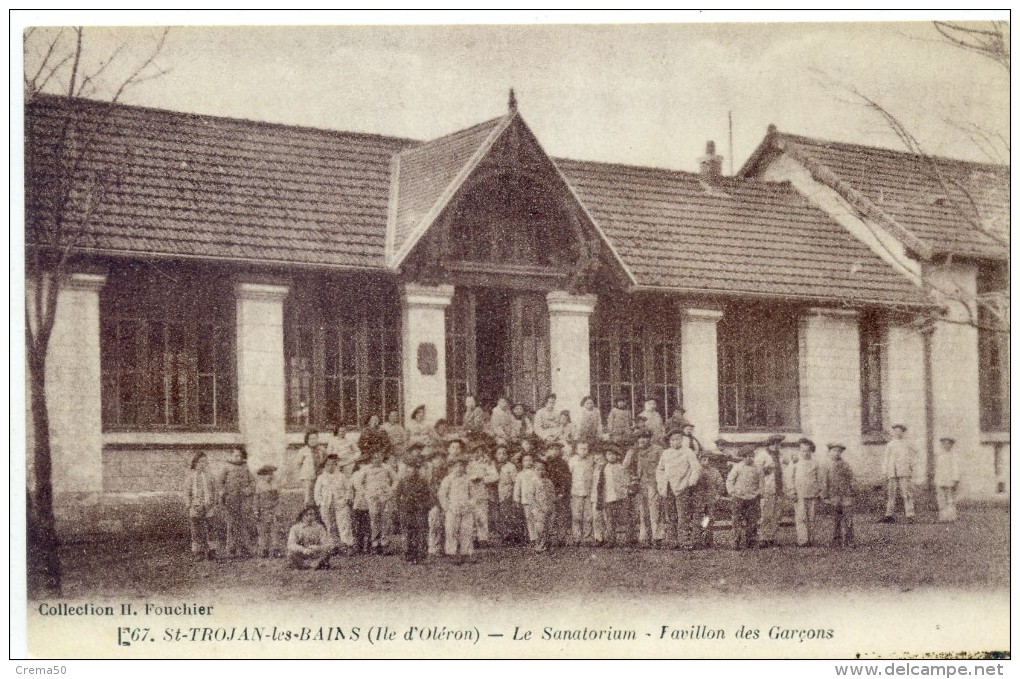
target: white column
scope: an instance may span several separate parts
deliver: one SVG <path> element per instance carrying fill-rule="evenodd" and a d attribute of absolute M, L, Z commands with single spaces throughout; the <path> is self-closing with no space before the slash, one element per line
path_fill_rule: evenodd
<path fill-rule="evenodd" d="M 249 455 L 249 467 L 253 470 L 264 464 L 273 464 L 282 469 L 286 446 L 285 365 L 283 331 L 283 303 L 289 291 L 288 286 L 253 282 L 240 282 L 235 284 L 237 324 L 238 408 L 239 427 Z"/>
<path fill-rule="evenodd" d="M 861 427 L 860 335 L 856 311 L 825 308 L 812 308 L 802 317 L 800 327 L 801 367 L 800 401 L 801 409 L 801 428 L 804 435 L 814 441 L 821 451 L 830 442 L 839 441 L 848 447 L 844 458 L 856 470 L 863 470 L 871 465 L 861 445 Z"/>
<path fill-rule="evenodd" d="M 924 482 L 925 477 L 926 447 L 927 438 L 924 349 L 924 334 L 919 329 L 890 324 L 886 332 L 886 360 L 884 364 L 883 396 L 886 406 L 883 426 L 887 432 L 894 424 L 904 424 L 907 428 L 906 438 L 915 445 L 921 456 L 921 467 L 915 476 L 916 482 Z M 866 481 L 879 481 L 885 477 L 881 465 L 884 447 L 875 447 L 874 467 Z"/>
<path fill-rule="evenodd" d="M 707 447 L 712 447 L 719 433 L 718 351 L 717 324 L 724 314 L 721 310 L 689 308 L 681 310 L 681 366 L 682 400 L 686 418 L 695 425 L 695 435 Z"/>
<path fill-rule="evenodd" d="M 955 263 L 931 268 L 925 273 L 935 289 L 948 293 L 948 297 L 942 300 L 946 307 L 944 321 L 936 321 L 931 339 L 931 356 L 933 411 L 933 438 L 937 447 L 939 437 L 947 435 L 956 438 L 961 472 L 960 494 L 965 497 L 989 493 L 987 478 L 992 475 L 993 460 L 983 452 L 980 443 L 980 414 L 978 340 L 975 306 L 977 268 L 973 265 Z"/>
<path fill-rule="evenodd" d="M 405 411 L 407 415 L 420 405 L 426 405 L 426 421 L 430 423 L 447 416 L 446 354 L 445 311 L 452 301 L 455 287 L 449 285 L 429 286 L 410 283 L 404 285 L 402 301 L 403 398 Z M 427 365 L 433 355 L 434 365 Z M 422 368 L 435 368 L 424 372 Z"/>
<path fill-rule="evenodd" d="M 48 348 L 46 372 L 46 383 L 52 463 L 52 481 L 56 505 L 96 504 L 102 489 L 102 433 L 99 294 L 106 281 L 106 276 L 89 273 L 73 273 L 62 283 L 59 291 L 54 325 Z M 33 452 L 29 449 L 28 456 L 31 462 Z"/>
<path fill-rule="evenodd" d="M 597 299 L 596 295 L 576 295 L 563 291 L 553 291 L 547 294 L 549 313 L 551 391 L 557 395 L 557 409 L 571 411 L 572 421 L 576 422 L 580 414 L 580 402 L 583 397 L 590 395 L 590 368 L 589 339 L 590 335 L 589 320 L 594 311 Z"/>

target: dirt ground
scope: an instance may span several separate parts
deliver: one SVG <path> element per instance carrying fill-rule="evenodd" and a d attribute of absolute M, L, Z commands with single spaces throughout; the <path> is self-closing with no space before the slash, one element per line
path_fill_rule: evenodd
<path fill-rule="evenodd" d="M 920 515 L 917 523 L 877 524 L 875 515 L 857 515 L 857 546 L 851 550 L 795 546 L 792 526 L 780 529 L 781 547 L 737 552 L 729 549 L 730 531 L 716 531 L 716 549 L 691 552 L 638 549 L 566 548 L 537 555 L 524 548 L 502 548 L 478 551 L 474 563 L 458 564 L 442 557 L 414 567 L 397 555 L 336 557 L 329 572 L 296 572 L 285 569 L 282 559 L 193 562 L 187 541 L 179 538 L 69 545 L 63 549 L 64 596 L 70 599 L 151 599 L 159 595 L 175 599 L 228 599 L 240 602 L 342 601 L 354 595 L 432 598 L 447 593 L 491 600 L 586 596 L 597 592 L 623 595 L 656 592 L 663 595 L 724 595 L 749 589 L 761 594 L 824 591 L 884 590 L 891 593 L 944 588 L 1009 592 L 1009 519 L 1008 506 L 965 507 L 957 524 L 934 524 L 930 516 Z M 831 535 L 831 518 L 824 516 L 819 519 L 819 534 L 826 543 Z"/>

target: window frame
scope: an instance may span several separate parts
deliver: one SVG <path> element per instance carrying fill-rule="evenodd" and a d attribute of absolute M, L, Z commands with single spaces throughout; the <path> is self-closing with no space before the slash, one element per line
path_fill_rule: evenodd
<path fill-rule="evenodd" d="M 801 427 L 800 315 L 792 310 L 748 306 L 727 308 L 717 324 L 718 410 L 720 432 L 799 432 Z M 743 407 L 749 387 L 767 392 L 765 396 L 756 396 L 754 401 L 764 403 L 767 409 L 769 403 L 793 396 L 793 404 L 775 412 L 788 412 L 793 414 L 793 421 L 779 422 L 766 420 L 762 423 L 751 421 Z M 761 337 L 746 330 L 750 328 L 781 328 L 785 334 L 779 343 L 768 345 L 749 338 Z M 747 384 L 747 377 L 758 379 L 757 383 Z M 777 319 L 785 319 L 785 325 L 777 325 Z M 787 356 L 785 365 L 778 362 Z M 732 407 L 726 402 L 730 398 L 733 402 Z M 733 420 L 727 418 L 732 410 Z"/>
<path fill-rule="evenodd" d="M 618 395 L 627 394 L 633 418 L 643 410 L 644 400 L 656 397 L 662 417 L 668 417 L 677 408 L 683 408 L 681 348 L 681 327 L 679 311 L 668 301 L 639 306 L 626 300 L 610 302 L 601 298 L 590 322 L 589 351 L 589 378 L 591 393 L 603 418 L 607 418 Z M 660 311 L 664 308 L 673 309 L 675 313 L 653 314 L 646 309 Z"/>
<path fill-rule="evenodd" d="M 382 289 L 369 283 L 355 285 L 348 281 L 342 282 L 314 282 L 288 297 L 284 311 L 285 423 L 288 432 L 298 432 L 313 427 L 324 430 L 337 425 L 361 428 L 369 414 L 377 414 L 384 419 L 388 410 L 403 412 L 402 391 L 403 365 L 400 308 L 396 287 Z M 316 295 L 315 290 L 365 290 L 369 291 L 356 299 L 331 299 L 330 294 Z M 302 369 L 307 383 L 295 389 L 294 357 L 306 359 L 309 365 Z M 341 313 L 326 315 L 326 309 L 343 309 Z M 328 352 L 332 346 L 336 347 L 335 355 Z M 372 410 L 378 403 L 382 411 Z M 353 365 L 347 362 L 353 353 Z M 353 386 L 353 398 L 347 390 Z"/>
<path fill-rule="evenodd" d="M 100 329 L 101 419 L 103 432 L 218 431 L 239 432 L 236 348 L 236 303 L 227 279 L 220 277 L 214 280 L 195 272 L 177 272 L 179 285 L 169 286 L 152 273 L 133 266 L 112 270 L 100 300 Z M 208 421 L 202 421 L 202 381 L 213 381 Z M 133 381 L 135 416 L 129 419 L 125 414 L 126 399 L 122 395 Z M 162 352 L 152 346 L 156 331 L 161 337 Z M 202 328 L 208 328 L 207 343 L 203 350 Z M 174 382 L 184 393 L 174 399 Z M 215 303 L 209 304 L 210 294 Z M 211 361 L 204 360 L 211 353 Z"/>
<path fill-rule="evenodd" d="M 886 325 L 877 313 L 865 313 L 859 317 L 860 367 L 861 417 L 861 433 L 866 436 L 882 436 L 885 431 L 885 400 L 884 395 L 887 335 Z M 878 418 L 872 418 L 871 414 L 876 414 Z"/>

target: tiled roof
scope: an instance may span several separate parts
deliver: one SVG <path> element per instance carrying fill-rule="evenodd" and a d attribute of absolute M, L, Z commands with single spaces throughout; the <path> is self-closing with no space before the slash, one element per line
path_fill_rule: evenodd
<path fill-rule="evenodd" d="M 556 162 L 636 276 L 640 285 L 719 294 L 754 294 L 837 300 L 853 303 L 875 302 L 915 304 L 924 300 L 917 288 L 785 183 L 726 179 L 707 187 L 695 173 L 558 159 Z"/>
<path fill-rule="evenodd" d="M 131 159 L 120 182 L 111 189 L 83 242 L 97 251 L 122 253 L 156 253 L 175 256 L 223 258 L 336 267 L 382 268 L 390 184 L 390 158 L 412 142 L 406 139 L 268 124 L 134 107 L 83 102 L 89 116 L 98 116 L 109 110 L 110 119 L 95 140 L 94 163 L 115 164 L 130 148 Z M 37 182 L 46 182 L 46 146 L 57 138 L 61 100 L 46 96 L 31 108 L 30 116 L 42 142 Z M 32 238 L 31 223 L 26 236 Z"/>
<path fill-rule="evenodd" d="M 1009 219 L 1009 166 L 964 161 L 846 143 L 819 140 L 774 131 L 766 141 L 791 154 L 815 173 L 815 178 L 830 184 L 852 202 L 864 203 L 867 211 L 877 210 L 896 229 L 897 225 L 907 232 L 906 240 L 916 238 L 928 254 L 951 254 L 981 258 L 1008 259 Z"/>
<path fill-rule="evenodd" d="M 397 169 L 396 204 L 392 216 L 392 253 L 400 252 L 413 239 L 421 235 L 420 231 L 429 225 L 423 221 L 441 202 L 441 198 L 453 187 L 455 179 L 468 170 L 469 161 L 476 156 L 496 130 L 505 126 L 509 116 L 503 116 L 404 150 L 397 157 Z"/>
<path fill-rule="evenodd" d="M 508 115 L 425 144 L 405 139 L 268 124 L 133 107 L 85 103 L 91 115 L 109 109 L 110 123 L 96 141 L 96 163 L 114 162 L 130 149 L 131 163 L 93 219 L 93 227 L 83 242 L 94 251 L 128 256 L 150 254 L 310 266 L 387 269 L 387 224 L 393 229 L 394 244 L 416 237 L 414 230 L 484 150 Z M 785 184 L 729 179 L 708 190 L 693 173 L 568 160 L 553 160 L 638 285 L 710 294 L 788 296 L 825 301 L 896 304 L 925 302 L 919 290 Z M 44 97 L 27 112 L 42 153 L 32 182 L 47 182 L 47 144 L 54 145 L 60 100 Z M 32 242 L 31 204 L 27 237 Z"/>

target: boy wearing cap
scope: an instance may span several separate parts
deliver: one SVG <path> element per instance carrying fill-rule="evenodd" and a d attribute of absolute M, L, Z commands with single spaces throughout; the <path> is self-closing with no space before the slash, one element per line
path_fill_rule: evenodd
<path fill-rule="evenodd" d="M 695 545 L 702 548 L 710 548 L 714 540 L 712 524 L 718 499 L 725 491 L 725 482 L 719 470 L 712 462 L 710 454 L 706 451 L 702 451 L 697 457 L 701 466 L 701 474 L 698 482 L 693 489 L 696 539 Z"/>
<path fill-rule="evenodd" d="M 254 553 L 251 537 L 251 521 L 252 517 L 251 502 L 255 492 L 255 481 L 247 465 L 247 452 L 243 446 L 233 450 L 227 464 L 223 470 L 219 480 L 221 504 L 223 505 L 226 522 L 226 550 L 229 556 L 252 557 Z"/>
<path fill-rule="evenodd" d="M 854 480 L 852 471 L 848 463 L 841 458 L 846 446 L 840 443 L 830 443 L 828 447 L 832 461 L 824 477 L 825 481 L 823 495 L 826 501 L 833 507 L 834 515 L 834 529 L 833 544 L 838 547 L 847 547 L 852 546 L 854 540 L 853 517 Z"/>
<path fill-rule="evenodd" d="M 915 510 L 913 494 L 913 477 L 918 455 L 917 450 L 905 439 L 906 425 L 897 424 L 892 427 L 892 438 L 886 445 L 884 464 L 884 469 L 887 482 L 887 501 L 883 523 L 890 523 L 894 521 L 897 493 L 902 497 L 908 523 L 913 523 L 915 516 Z"/>
<path fill-rule="evenodd" d="M 353 499 L 353 490 L 347 477 L 338 470 L 339 457 L 331 452 L 325 458 L 323 472 L 317 477 L 314 493 L 315 502 L 322 520 L 334 546 L 338 547 L 342 544 L 341 535 L 348 532 L 350 527 L 341 529 L 341 521 L 346 517 L 342 516 L 342 509 L 346 509 L 348 505 Z"/>
<path fill-rule="evenodd" d="M 605 525 L 604 537 L 606 545 L 613 547 L 622 542 L 628 542 L 630 519 L 629 515 L 630 501 L 629 491 L 630 487 L 630 476 L 627 463 L 631 460 L 621 461 L 621 451 L 617 445 L 608 444 L 605 449 L 606 463 L 601 469 L 597 477 L 595 489 L 596 503 L 596 510 L 603 513 Z"/>
<path fill-rule="evenodd" d="M 782 511 L 782 502 L 785 492 L 780 447 L 786 437 L 776 434 L 767 439 L 765 448 L 757 452 L 754 459 L 761 475 L 761 503 L 758 534 L 758 547 L 770 547 L 774 545 Z"/>
<path fill-rule="evenodd" d="M 942 436 L 940 440 L 940 446 L 935 455 L 934 478 L 938 508 L 938 522 L 953 522 L 958 518 L 956 506 L 956 493 L 959 483 L 960 473 L 957 457 L 954 449 L 955 439 L 949 436 Z"/>
<path fill-rule="evenodd" d="M 440 484 L 438 498 L 445 517 L 445 553 L 452 557 L 472 557 L 474 537 L 475 511 L 471 490 L 472 482 L 467 473 L 468 461 L 463 456 L 452 460 L 453 469 Z"/>
<path fill-rule="evenodd" d="M 818 500 L 823 492 L 823 482 L 822 471 L 814 457 L 815 445 L 810 439 L 802 438 L 799 442 L 799 457 L 793 468 L 792 484 L 795 514 L 796 537 L 798 546 L 811 546 L 813 539 Z"/>
<path fill-rule="evenodd" d="M 548 531 L 550 541 L 557 546 L 565 544 L 570 537 L 572 528 L 571 500 L 572 490 L 572 474 L 568 463 L 563 456 L 564 444 L 559 441 L 552 441 L 547 444 L 544 460 L 546 476 L 553 486 L 555 505 Z"/>
<path fill-rule="evenodd" d="M 282 557 L 282 546 L 279 539 L 280 533 L 278 508 L 279 504 L 279 491 L 274 482 L 277 469 L 274 465 L 264 465 L 256 472 L 255 505 L 255 515 L 257 535 L 257 547 L 259 556 L 266 559 L 271 555 L 275 557 Z"/>
<path fill-rule="evenodd" d="M 677 520 L 677 546 L 686 549 L 692 548 L 692 539 L 693 525 L 695 521 L 693 501 L 693 488 L 700 478 L 702 469 L 693 446 L 693 438 L 685 433 L 687 427 L 668 431 L 669 448 L 662 452 L 656 471 L 656 477 L 658 493 L 664 500 L 675 504 Z"/>
<path fill-rule="evenodd" d="M 637 426 L 634 431 L 634 446 L 631 460 L 634 467 L 633 472 L 638 482 L 638 490 L 636 497 L 638 505 L 639 541 L 645 546 L 660 545 L 665 536 L 665 532 L 661 522 L 661 506 L 656 477 L 656 472 L 663 449 L 652 441 L 652 432 L 644 426 Z"/>
<path fill-rule="evenodd" d="M 762 480 L 761 472 L 754 459 L 755 450 L 753 446 L 747 446 L 739 454 L 741 460 L 734 465 L 727 476 L 726 485 L 727 492 L 732 500 L 732 523 L 734 550 L 753 547 L 756 527 L 758 523 Z"/>
<path fill-rule="evenodd" d="M 428 514 L 435 500 L 429 484 L 422 472 L 422 452 L 424 447 L 420 442 L 409 446 L 403 458 L 408 472 L 398 481 L 394 494 L 400 525 L 405 537 L 405 560 L 417 565 L 426 559 L 428 550 Z"/>

